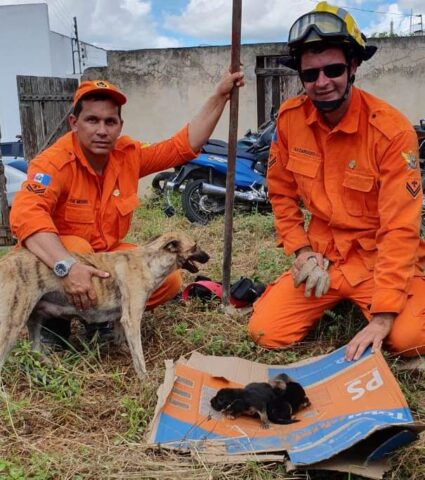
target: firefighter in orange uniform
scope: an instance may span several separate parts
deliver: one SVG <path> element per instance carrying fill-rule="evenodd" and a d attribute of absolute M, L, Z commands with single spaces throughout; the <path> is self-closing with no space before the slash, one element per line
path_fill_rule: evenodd
<path fill-rule="evenodd" d="M 105 277 L 109 274 L 80 263 L 72 256 L 72 252 L 86 253 L 96 251 L 113 251 L 134 248 L 135 245 L 123 242 L 129 229 L 134 209 L 139 205 L 137 193 L 139 179 L 154 172 L 178 166 L 194 158 L 211 134 L 219 119 L 229 97 L 229 93 L 234 84 L 243 85 L 243 74 L 239 72 L 234 74 L 227 73 L 223 75 L 214 92 L 191 122 L 170 139 L 151 145 L 145 145 L 126 136 L 121 136 L 122 125 L 121 106 L 126 103 L 126 97 L 117 87 L 105 81 L 86 81 L 80 84 L 74 96 L 74 109 L 69 119 L 72 131 L 59 139 L 56 143 L 33 159 L 29 164 L 28 177 L 14 201 L 11 213 L 11 226 L 20 243 L 34 253 L 62 279 L 67 298 L 79 309 L 85 309 L 96 305 L 97 299 L 91 280 L 92 276 Z M 182 286 L 180 272 L 174 272 L 152 295 L 148 302 L 148 308 L 152 308 L 174 297 Z M 67 338 L 70 332 L 69 323 L 62 319 L 45 322 L 42 336 L 43 342 L 55 346 L 63 346 L 63 342 L 58 342 L 57 337 Z"/>
<path fill-rule="evenodd" d="M 358 305 L 369 322 L 349 343 L 345 355 L 347 360 L 357 360 L 369 346 L 374 352 L 384 343 L 389 350 L 408 356 L 425 354 L 425 243 L 420 238 L 420 225 L 422 194 L 416 135 L 408 120 L 398 111 L 383 101 L 353 86 L 355 73 L 361 62 L 370 59 L 377 47 L 367 45 L 351 14 L 321 1 L 313 11 L 301 16 L 290 29 L 288 44 L 291 56 L 287 66 L 297 70 L 306 93 L 283 103 L 278 114 L 277 127 L 269 158 L 268 185 L 279 241 L 287 255 L 297 255 L 293 267 L 274 282 L 256 303 L 248 329 L 254 340 L 265 347 L 281 348 L 302 340 L 324 312 L 343 299 L 349 299 Z M 312 214 L 306 231 L 301 204 Z"/>

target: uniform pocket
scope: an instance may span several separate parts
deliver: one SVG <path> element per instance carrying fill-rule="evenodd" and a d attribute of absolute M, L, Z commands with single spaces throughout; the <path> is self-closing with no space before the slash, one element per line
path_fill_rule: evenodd
<path fill-rule="evenodd" d="M 344 203 L 347 211 L 350 215 L 357 216 L 365 215 L 377 216 L 377 194 L 371 191 L 373 190 L 375 180 L 373 175 L 363 174 L 351 171 L 345 171 L 343 183 L 344 193 L 343 191 Z"/>
<path fill-rule="evenodd" d="M 309 205 L 312 193 L 313 184 L 318 174 L 321 163 L 321 157 L 307 157 L 298 155 L 290 154 L 286 168 L 293 173 L 298 186 L 298 192 L 302 197 L 307 207 Z"/>
<path fill-rule="evenodd" d="M 127 197 L 120 197 L 116 198 L 115 204 L 118 211 L 119 223 L 119 233 L 120 239 L 124 238 L 127 233 L 129 229 L 133 211 L 140 205 L 140 199 L 138 198 L 136 193 L 135 193 Z"/>
<path fill-rule="evenodd" d="M 84 238 L 89 238 L 95 222 L 95 215 L 93 210 L 90 206 L 84 205 L 67 205 L 65 208 L 64 218 L 66 223 L 66 229 L 67 231 L 63 234 L 70 234 L 83 237 Z"/>

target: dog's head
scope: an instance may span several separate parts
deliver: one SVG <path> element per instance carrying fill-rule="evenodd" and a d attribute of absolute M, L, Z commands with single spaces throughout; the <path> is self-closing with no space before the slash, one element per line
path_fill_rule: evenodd
<path fill-rule="evenodd" d="M 152 239 L 148 242 L 149 247 L 150 245 L 156 246 L 166 252 L 171 253 L 176 256 L 177 267 L 185 269 L 192 273 L 199 272 L 196 263 L 206 263 L 210 258 L 208 254 L 199 248 L 197 244 L 190 236 L 183 232 L 171 232 Z"/>
<path fill-rule="evenodd" d="M 291 405 L 294 411 L 295 412 L 303 408 L 309 407 L 311 403 L 304 389 L 299 383 L 295 382 L 288 382 L 286 389 L 284 393 L 285 398 Z"/>
<path fill-rule="evenodd" d="M 243 389 L 233 388 L 221 388 L 217 393 L 210 401 L 211 405 L 216 411 L 223 412 L 227 412 L 234 409 L 232 407 L 237 405 L 241 399 L 243 393 Z"/>

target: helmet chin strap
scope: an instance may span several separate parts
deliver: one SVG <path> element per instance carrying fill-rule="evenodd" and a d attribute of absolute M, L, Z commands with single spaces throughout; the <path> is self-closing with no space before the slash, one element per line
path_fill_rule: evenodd
<path fill-rule="evenodd" d="M 355 76 L 350 74 L 350 71 L 348 76 L 349 76 L 345 90 L 342 96 L 338 99 L 334 100 L 324 101 L 312 100 L 312 102 L 319 112 L 324 113 L 329 113 L 334 111 L 338 109 L 348 98 L 350 91 L 351 86 L 354 82 Z"/>

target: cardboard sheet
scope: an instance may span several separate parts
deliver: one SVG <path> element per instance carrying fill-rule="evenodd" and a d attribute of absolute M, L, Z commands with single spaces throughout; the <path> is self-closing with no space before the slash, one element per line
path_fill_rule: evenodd
<path fill-rule="evenodd" d="M 204 356 L 195 352 L 188 360 L 180 359 L 177 363 L 168 362 L 165 381 L 159 390 L 157 407 L 150 431 L 148 442 L 168 448 L 194 452 L 207 458 L 232 460 L 265 457 L 278 453 L 287 452 L 293 467 L 301 467 L 325 461 L 357 445 L 363 445 L 361 455 L 363 467 L 387 456 L 390 451 L 415 439 L 416 433 L 405 428 L 413 423 L 412 415 L 397 382 L 381 354 L 367 351 L 358 362 L 348 362 L 344 360 L 345 346 L 325 356 L 294 364 L 278 366 L 270 366 L 233 357 Z M 231 421 L 211 408 L 210 401 L 219 389 L 225 387 L 241 387 L 252 381 L 266 381 L 283 371 L 304 386 L 312 405 L 295 415 L 299 421 L 289 425 L 272 424 L 270 429 L 262 429 L 258 417 L 243 416 Z M 368 437 L 376 439 L 365 450 L 363 440 Z"/>

